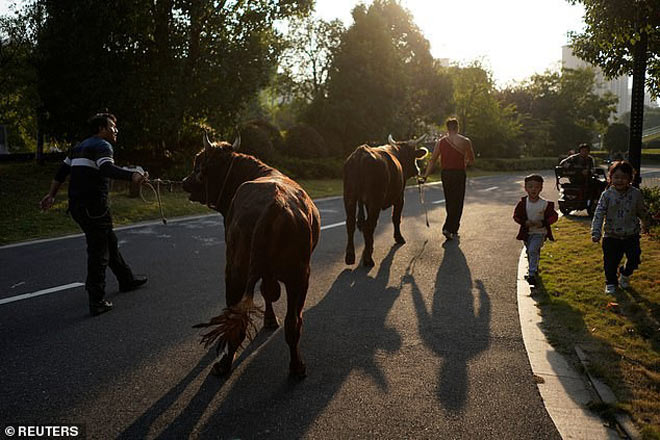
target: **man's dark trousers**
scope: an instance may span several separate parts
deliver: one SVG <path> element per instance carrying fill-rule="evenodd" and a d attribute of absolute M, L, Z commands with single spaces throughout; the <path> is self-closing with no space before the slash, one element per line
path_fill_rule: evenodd
<path fill-rule="evenodd" d="M 134 278 L 131 270 L 124 260 L 118 248 L 118 241 L 113 229 L 112 219 L 109 208 L 103 203 L 97 204 L 93 203 L 89 204 L 70 202 L 69 208 L 73 218 L 80 226 L 86 236 L 87 248 L 87 271 L 86 288 L 91 303 L 97 303 L 103 300 L 105 293 L 105 281 L 106 269 L 108 265 L 117 278 L 120 285 L 130 283 Z"/>
<path fill-rule="evenodd" d="M 458 231 L 463 210 L 464 200 L 466 185 L 466 175 L 465 170 L 442 170 L 441 176 L 445 200 L 447 215 L 446 220 L 443 226 L 443 231 L 447 231 L 451 233 L 458 233 Z"/>

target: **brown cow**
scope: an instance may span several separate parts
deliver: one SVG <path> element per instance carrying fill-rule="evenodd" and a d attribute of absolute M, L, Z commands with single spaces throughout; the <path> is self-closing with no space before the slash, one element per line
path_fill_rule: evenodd
<path fill-rule="evenodd" d="M 218 340 L 218 351 L 227 347 L 227 353 L 213 366 L 216 374 L 230 373 L 237 349 L 241 346 L 248 332 L 248 327 L 254 328 L 252 320 L 259 309 L 253 304 L 254 286 L 261 280 L 261 292 L 265 301 L 264 328 L 275 328 L 279 326 L 272 304 L 280 298 L 280 281 L 285 284 L 287 296 L 287 311 L 285 321 L 285 337 L 290 349 L 290 374 L 304 378 L 306 369 L 300 353 L 299 344 L 303 322 L 302 313 L 308 288 L 311 255 L 318 242 L 320 233 L 320 216 L 315 204 L 300 186 L 277 170 L 250 156 L 236 152 L 240 143 L 240 138 L 232 145 L 225 142 L 213 144 L 204 136 L 204 148 L 195 158 L 194 171 L 183 181 L 183 189 L 190 193 L 189 200 L 205 204 L 223 214 L 225 229 L 226 255 L 225 279 L 227 308 L 218 316 L 198 327 L 216 327 L 203 336 L 202 342 L 208 346 Z"/>
<path fill-rule="evenodd" d="M 373 236 L 380 211 L 393 206 L 392 220 L 394 227 L 394 240 L 402 245 L 405 241 L 400 231 L 400 224 L 404 201 L 405 182 L 410 178 L 419 174 L 419 169 L 416 160 L 428 153 L 427 148 L 416 148 L 425 136 L 415 140 L 397 142 L 389 135 L 388 144 L 380 147 L 359 146 L 347 159 L 344 165 L 344 200 L 348 240 L 345 257 L 346 264 L 350 265 L 355 263 L 355 253 L 353 237 L 356 225 L 356 204 L 358 208 L 357 226 L 363 233 L 365 245 L 361 261 L 364 266 L 373 267 Z M 366 221 L 364 210 L 365 204 L 367 212 Z"/>

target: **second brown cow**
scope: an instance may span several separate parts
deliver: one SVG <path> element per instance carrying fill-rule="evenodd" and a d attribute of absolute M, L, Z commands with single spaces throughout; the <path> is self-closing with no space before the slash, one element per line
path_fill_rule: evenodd
<path fill-rule="evenodd" d="M 374 262 L 372 257 L 373 249 L 374 233 L 380 211 L 393 206 L 392 220 L 394 227 L 394 238 L 397 243 L 404 244 L 405 240 L 400 231 L 401 214 L 403 209 L 405 184 L 408 179 L 419 174 L 419 169 L 416 161 L 428 153 L 426 149 L 417 145 L 423 141 L 424 135 L 416 140 L 396 142 L 390 135 L 387 145 L 376 147 L 361 145 L 348 157 L 344 165 L 344 200 L 348 240 L 346 248 L 345 259 L 347 265 L 355 264 L 354 233 L 356 226 L 362 231 L 365 245 L 361 260 L 363 266 L 374 267 Z"/>

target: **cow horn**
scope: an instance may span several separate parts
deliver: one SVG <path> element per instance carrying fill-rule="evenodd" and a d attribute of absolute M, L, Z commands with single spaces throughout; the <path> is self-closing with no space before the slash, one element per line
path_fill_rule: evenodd
<path fill-rule="evenodd" d="M 390 133 L 388 136 L 388 143 L 393 145 L 397 143 L 396 142 Z"/>
<path fill-rule="evenodd" d="M 203 140 L 204 147 L 205 151 L 207 151 L 211 148 L 212 144 L 210 140 L 209 139 L 208 133 L 205 129 Z"/>
<path fill-rule="evenodd" d="M 418 144 L 424 141 L 427 136 L 426 132 L 425 134 L 424 134 L 417 139 L 415 140 L 415 144 Z"/>
<path fill-rule="evenodd" d="M 236 151 L 240 148 L 241 140 L 240 131 L 237 136 L 232 145 L 232 149 L 235 151 Z"/>

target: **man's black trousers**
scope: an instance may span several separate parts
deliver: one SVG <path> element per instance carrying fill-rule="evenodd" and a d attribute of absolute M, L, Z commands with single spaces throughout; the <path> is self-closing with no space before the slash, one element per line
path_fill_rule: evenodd
<path fill-rule="evenodd" d="M 118 241 L 113 229 L 112 219 L 109 208 L 104 204 L 86 204 L 70 202 L 69 209 L 73 218 L 80 226 L 86 236 L 87 248 L 87 271 L 86 288 L 91 303 L 100 302 L 105 294 L 105 283 L 106 269 L 108 265 L 117 278 L 120 285 L 130 283 L 134 278 L 131 270 L 124 260 L 118 248 Z"/>
<path fill-rule="evenodd" d="M 442 170 L 441 174 L 447 214 L 446 220 L 443 226 L 443 231 L 447 231 L 451 233 L 458 233 L 461 218 L 463 210 L 464 200 L 466 185 L 466 174 L 464 170 Z"/>

